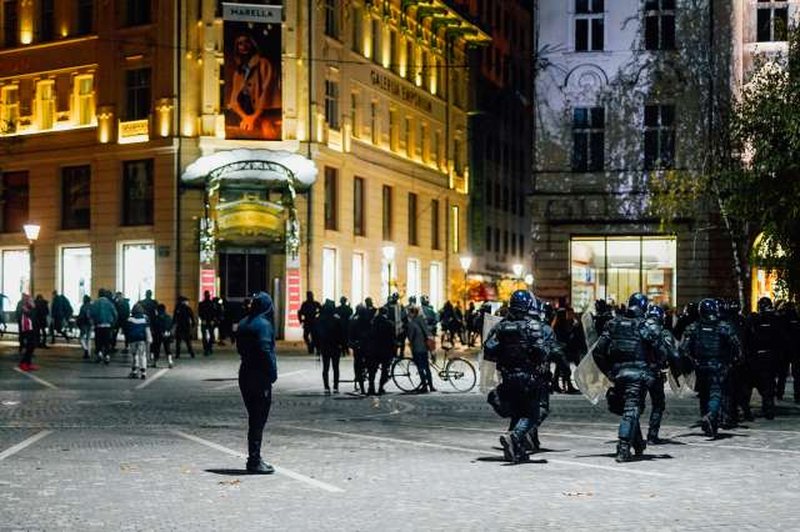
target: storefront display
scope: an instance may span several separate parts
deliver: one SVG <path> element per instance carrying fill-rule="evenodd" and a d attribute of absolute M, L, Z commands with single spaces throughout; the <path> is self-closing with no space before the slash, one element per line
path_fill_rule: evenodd
<path fill-rule="evenodd" d="M 122 261 L 122 285 L 125 296 L 133 302 L 143 299 L 147 290 L 152 290 L 155 294 L 155 246 L 151 243 L 131 243 L 122 245 L 121 249 Z"/>
<path fill-rule="evenodd" d="M 60 264 L 61 280 L 61 292 L 66 296 L 73 308 L 76 314 L 82 303 L 83 295 L 92 295 L 91 288 L 92 267 L 91 260 L 91 248 L 88 246 L 66 246 L 61 248 Z"/>

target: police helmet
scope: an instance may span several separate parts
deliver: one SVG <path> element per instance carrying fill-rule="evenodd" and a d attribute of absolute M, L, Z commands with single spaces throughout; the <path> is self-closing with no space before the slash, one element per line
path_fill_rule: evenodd
<path fill-rule="evenodd" d="M 399 295 L 396 291 L 389 296 L 389 300 L 388 300 L 390 304 L 394 304 L 398 303 L 399 299 Z"/>
<path fill-rule="evenodd" d="M 647 296 L 639 292 L 634 292 L 630 297 L 628 301 L 628 309 L 632 312 L 640 316 L 644 315 L 647 309 L 648 305 L 648 300 Z"/>
<path fill-rule="evenodd" d="M 416 296 L 410 296 L 408 299 L 408 301 L 409 305 L 414 306 L 415 304 L 416 306 L 417 300 Z"/>
<path fill-rule="evenodd" d="M 509 309 L 512 311 L 521 313 L 528 312 L 535 298 L 527 290 L 516 290 L 511 296 L 509 303 Z"/>
<path fill-rule="evenodd" d="M 657 305 L 650 305 L 647 310 L 646 317 L 651 318 L 658 322 L 659 324 L 663 324 L 665 320 L 665 311 L 661 306 Z"/>
<path fill-rule="evenodd" d="M 420 304 L 423 306 L 427 306 L 429 305 L 429 301 L 428 296 L 424 295 L 422 295 L 420 299 Z"/>
<path fill-rule="evenodd" d="M 700 319 L 708 321 L 715 321 L 719 319 L 720 311 L 717 301 L 714 299 L 706 298 L 701 301 L 698 307 L 698 311 Z"/>
<path fill-rule="evenodd" d="M 729 316 L 733 316 L 737 315 L 741 312 L 741 308 L 740 304 L 738 300 L 731 299 L 727 303 L 726 308 L 727 306 L 727 311 Z"/>
<path fill-rule="evenodd" d="M 757 306 L 759 312 L 764 312 L 773 310 L 773 305 L 772 300 L 768 297 L 763 297 L 758 300 Z"/>

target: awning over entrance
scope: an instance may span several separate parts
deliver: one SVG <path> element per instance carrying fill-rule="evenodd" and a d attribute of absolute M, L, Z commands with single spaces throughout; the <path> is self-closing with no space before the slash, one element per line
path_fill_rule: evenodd
<path fill-rule="evenodd" d="M 204 181 L 214 174 L 218 169 L 224 168 L 224 179 L 229 180 L 241 179 L 246 180 L 281 181 L 293 180 L 293 185 L 303 188 L 310 187 L 316 181 L 317 169 L 314 162 L 299 154 L 286 151 L 268 150 L 235 149 L 217 152 L 213 154 L 201 157 L 188 166 L 181 177 L 182 181 L 186 183 L 192 183 Z"/>

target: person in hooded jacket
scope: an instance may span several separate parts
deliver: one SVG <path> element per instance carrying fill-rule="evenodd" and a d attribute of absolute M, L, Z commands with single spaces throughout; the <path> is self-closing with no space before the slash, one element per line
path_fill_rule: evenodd
<path fill-rule="evenodd" d="M 173 313 L 173 317 L 175 329 L 175 340 L 176 358 L 180 358 L 181 343 L 185 343 L 188 351 L 191 358 L 195 358 L 195 355 L 192 344 L 192 332 L 196 327 L 196 318 L 187 298 L 181 295 Z"/>
<path fill-rule="evenodd" d="M 349 321 L 348 342 L 349 346 L 353 351 L 354 377 L 358 389 L 362 395 L 366 393 L 364 386 L 364 380 L 367 375 L 368 362 L 367 359 L 367 351 L 369 340 L 370 325 L 371 326 L 369 313 L 364 305 L 357 305 L 355 313 Z M 373 381 L 369 394 L 374 395 L 375 391 Z"/>
<path fill-rule="evenodd" d="M 83 359 L 89 359 L 91 346 L 90 344 L 92 327 L 91 310 L 91 299 L 89 295 L 84 295 L 76 322 L 79 330 L 79 339 L 83 352 Z"/>
<path fill-rule="evenodd" d="M 153 338 L 150 323 L 146 315 L 143 306 L 137 303 L 132 310 L 131 314 L 125 326 L 126 334 L 132 361 L 131 370 L 129 377 L 136 378 L 145 379 L 150 346 L 153 342 Z"/>
<path fill-rule="evenodd" d="M 272 386 L 277 380 L 277 363 L 275 351 L 274 308 L 271 297 L 266 292 L 260 292 L 253 297 L 248 313 L 238 324 L 236 346 L 241 359 L 238 381 L 240 390 L 248 415 L 248 458 L 246 464 L 247 471 L 254 474 L 270 474 L 274 472 L 273 466 L 262 460 L 261 453 L 263 434 L 271 406 Z"/>
<path fill-rule="evenodd" d="M 321 308 L 315 325 L 315 329 L 313 335 L 315 343 L 321 355 L 323 363 L 323 369 L 322 373 L 325 395 L 330 394 L 330 387 L 328 374 L 332 364 L 333 367 L 333 392 L 338 394 L 339 374 L 339 364 L 341 353 L 339 337 L 340 335 L 340 325 L 334 302 L 328 298 Z"/>
<path fill-rule="evenodd" d="M 390 368 L 394 358 L 395 342 L 395 330 L 394 323 L 389 317 L 389 311 L 388 307 L 382 307 L 372 321 L 369 336 L 369 344 L 367 350 L 367 364 L 369 385 L 368 394 L 375 395 L 375 377 L 380 367 L 381 373 L 379 379 L 378 395 L 382 395 L 386 392 L 384 388 L 389 379 Z"/>

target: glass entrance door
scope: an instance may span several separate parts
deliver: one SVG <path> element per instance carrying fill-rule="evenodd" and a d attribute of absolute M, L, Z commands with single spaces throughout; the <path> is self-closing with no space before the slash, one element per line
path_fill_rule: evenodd
<path fill-rule="evenodd" d="M 229 250 L 219 253 L 219 269 L 221 294 L 229 301 L 240 301 L 258 291 L 268 291 L 268 257 L 265 250 L 244 248 L 244 249 Z"/>

